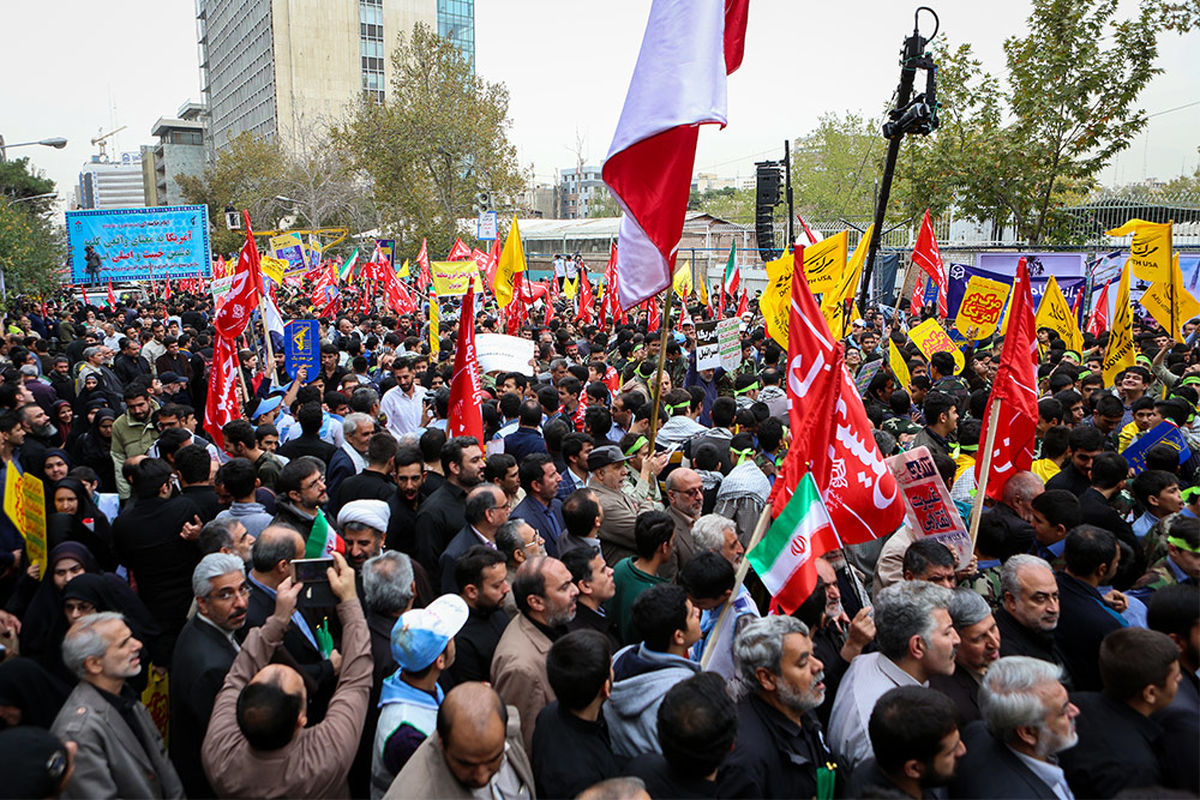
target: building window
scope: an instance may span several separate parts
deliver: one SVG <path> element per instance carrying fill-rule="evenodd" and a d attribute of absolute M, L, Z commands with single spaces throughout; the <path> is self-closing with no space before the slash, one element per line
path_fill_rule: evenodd
<path fill-rule="evenodd" d="M 438 0 L 437 7 L 438 34 L 447 39 L 458 49 L 473 71 L 475 50 L 474 33 L 474 0 Z"/>
<path fill-rule="evenodd" d="M 385 91 L 384 62 L 384 37 L 382 0 L 359 0 L 360 22 L 360 45 L 362 84 L 364 95 L 379 102 L 383 102 Z"/>

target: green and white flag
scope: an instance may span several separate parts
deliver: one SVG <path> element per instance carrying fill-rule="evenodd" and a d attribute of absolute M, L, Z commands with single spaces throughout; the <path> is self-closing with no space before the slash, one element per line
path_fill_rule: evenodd
<path fill-rule="evenodd" d="M 839 546 L 828 514 L 811 473 L 806 473 L 798 483 L 792 497 L 759 543 L 745 556 L 772 595 L 772 607 L 791 615 L 812 593 L 818 584 L 814 559 Z"/>

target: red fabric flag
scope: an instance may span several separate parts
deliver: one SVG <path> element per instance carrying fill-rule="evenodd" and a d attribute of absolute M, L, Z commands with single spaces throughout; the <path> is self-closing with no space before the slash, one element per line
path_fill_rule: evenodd
<path fill-rule="evenodd" d="M 618 264 L 621 307 L 629 309 L 669 287 L 684 223 L 700 124 L 727 124 L 726 75 L 740 65 L 744 44 L 748 0 L 654 0 L 618 127 L 602 170 L 604 180 L 625 213 L 620 223 Z"/>
<path fill-rule="evenodd" d="M 742 290 L 739 301 L 738 307 L 736 313 L 739 318 L 748 311 L 748 296 L 745 290 Z"/>
<path fill-rule="evenodd" d="M 929 211 L 926 209 L 913 252 L 912 261 L 927 274 L 938 288 L 938 314 L 944 319 L 947 315 L 948 279 L 935 236 Z"/>
<path fill-rule="evenodd" d="M 466 260 L 471 258 L 472 250 L 459 238 L 456 240 L 449 253 L 446 260 L 449 261 Z"/>
<path fill-rule="evenodd" d="M 816 301 L 803 277 L 802 256 L 796 259 L 790 307 L 787 385 L 790 426 L 794 434 L 782 477 L 773 488 L 773 512 L 779 516 L 803 474 L 811 471 L 839 538 L 844 545 L 861 543 L 892 532 L 901 524 L 904 514 L 903 500 L 896 481 L 877 446 L 863 403 L 844 364 L 842 346 L 834 339 Z"/>
<path fill-rule="evenodd" d="M 590 284 L 585 273 L 581 270 L 579 275 L 578 312 L 576 316 L 576 320 L 577 324 L 590 324 L 594 321 L 593 310 L 593 304 L 594 300 Z"/>
<path fill-rule="evenodd" d="M 214 320 L 214 326 L 220 334 L 232 339 L 242 334 L 250 320 L 251 312 L 257 307 L 262 285 L 262 280 L 259 262 L 259 255 L 250 226 L 249 213 L 244 211 L 246 236 L 234 274 L 233 286 L 217 311 Z"/>
<path fill-rule="evenodd" d="M 107 299 L 110 309 L 115 309 L 117 304 L 117 298 L 112 287 L 111 278 L 107 285 Z"/>
<path fill-rule="evenodd" d="M 659 331 L 661 324 L 661 314 L 657 300 L 652 297 L 647 301 L 649 305 L 648 312 L 647 331 L 652 333 Z"/>
<path fill-rule="evenodd" d="M 86 291 L 86 287 L 81 286 L 82 298 L 85 306 L 90 305 L 90 302 L 87 295 Z"/>
<path fill-rule="evenodd" d="M 479 394 L 481 389 L 475 345 L 474 316 L 475 310 L 475 297 L 472 285 L 463 298 L 460 314 L 459 329 L 450 392 L 448 433 L 450 437 L 461 436 L 473 436 L 482 446 L 484 432 Z"/>
<path fill-rule="evenodd" d="M 1097 336 L 1109 329 L 1108 308 L 1108 299 L 1109 283 L 1106 283 L 1099 294 L 1094 301 L 1094 305 L 1092 311 L 1087 327 L 1087 332 Z"/>
<path fill-rule="evenodd" d="M 237 397 L 238 389 L 238 371 L 240 367 L 237 356 L 237 346 L 233 338 L 227 338 L 219 334 L 215 338 L 205 411 L 204 427 L 216 445 L 224 451 L 225 447 L 222 430 L 225 424 L 241 417 L 240 408 Z"/>
<path fill-rule="evenodd" d="M 1038 418 L 1037 395 L 1037 344 L 1034 305 L 1026 260 L 1023 256 L 1018 263 L 1009 306 L 1009 324 L 1001 354 L 1001 362 L 994 381 L 988 408 L 980 435 L 980 443 L 986 442 L 991 405 L 998 402 L 999 409 L 989 471 L 986 481 L 987 496 L 998 501 L 1009 478 L 1016 472 L 1030 469 L 1033 459 L 1033 449 Z M 980 481 L 983 457 L 976 461 L 976 480 Z"/>

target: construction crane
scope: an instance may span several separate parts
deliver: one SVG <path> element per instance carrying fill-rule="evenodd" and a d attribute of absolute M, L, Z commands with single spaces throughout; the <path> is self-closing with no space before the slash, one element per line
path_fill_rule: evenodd
<path fill-rule="evenodd" d="M 90 144 L 99 146 L 99 162 L 108 162 L 109 160 L 106 149 L 106 144 L 108 139 L 118 133 L 124 130 L 127 126 L 124 125 L 116 129 L 107 133 L 103 133 L 92 139 Z"/>

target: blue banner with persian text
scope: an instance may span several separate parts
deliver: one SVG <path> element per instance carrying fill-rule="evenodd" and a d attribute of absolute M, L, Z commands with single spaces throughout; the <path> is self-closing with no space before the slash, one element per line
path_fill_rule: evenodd
<path fill-rule="evenodd" d="M 168 278 L 211 277 L 211 267 L 207 205 L 71 211 L 66 212 L 71 279 L 73 284 L 150 280 Z"/>

